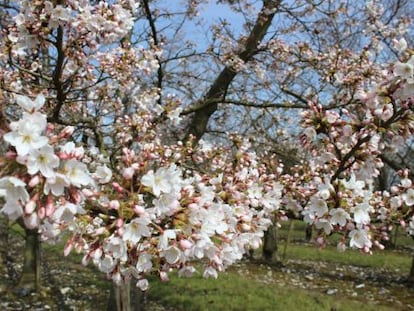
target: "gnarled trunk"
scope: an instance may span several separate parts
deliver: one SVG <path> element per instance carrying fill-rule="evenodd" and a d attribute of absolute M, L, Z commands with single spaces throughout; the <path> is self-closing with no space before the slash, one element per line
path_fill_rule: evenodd
<path fill-rule="evenodd" d="M 22 271 L 19 282 L 16 288 L 16 293 L 23 296 L 28 294 L 34 291 L 38 291 L 41 286 L 41 275 L 40 277 L 41 269 L 41 261 L 40 248 L 41 246 L 39 234 L 37 230 L 33 230 L 25 229 L 25 240 L 24 259 Z"/>

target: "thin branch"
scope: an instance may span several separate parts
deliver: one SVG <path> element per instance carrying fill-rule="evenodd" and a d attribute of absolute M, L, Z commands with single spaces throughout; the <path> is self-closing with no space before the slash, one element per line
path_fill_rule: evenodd
<path fill-rule="evenodd" d="M 151 32 L 151 36 L 153 40 L 153 44 L 157 47 L 159 43 L 156 25 L 155 24 L 155 20 L 154 20 L 147 0 L 142 0 L 146 16 L 150 26 Z M 162 89 L 163 81 L 163 72 L 161 64 L 161 60 L 159 56 L 156 56 L 157 61 L 159 66 L 158 65 L 157 76 L 157 86 L 160 90 Z M 159 95 L 158 104 L 162 104 L 161 92 Z"/>
<path fill-rule="evenodd" d="M 56 122 L 59 118 L 60 111 L 63 106 L 65 102 L 66 95 L 63 88 L 63 84 L 61 80 L 63 71 L 64 58 L 65 58 L 63 47 L 63 40 L 64 32 L 62 26 L 58 26 L 57 33 L 57 40 L 55 44 L 57 51 L 57 60 L 55 69 L 53 75 L 53 81 L 57 94 L 56 98 L 57 100 L 57 104 L 53 112 L 52 120 Z"/>

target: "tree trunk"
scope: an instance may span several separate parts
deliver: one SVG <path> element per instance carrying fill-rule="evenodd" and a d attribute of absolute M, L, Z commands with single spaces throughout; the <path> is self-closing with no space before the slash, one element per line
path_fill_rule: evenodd
<path fill-rule="evenodd" d="M 294 223 L 293 219 L 291 219 L 289 224 L 288 235 L 287 235 L 283 251 L 282 260 L 285 261 L 286 259 L 288 245 L 290 244 L 291 238 L 293 233 Z"/>
<path fill-rule="evenodd" d="M 1 261 L 5 266 L 6 264 L 8 253 L 8 226 L 8 219 L 6 216 L 0 215 L 0 247 Z"/>
<path fill-rule="evenodd" d="M 307 242 L 311 242 L 312 236 L 312 225 L 307 225 L 305 231 L 305 239 Z"/>
<path fill-rule="evenodd" d="M 15 270 L 10 268 L 12 267 L 9 263 L 9 259 L 10 259 L 8 251 L 9 236 L 8 231 L 8 218 L 5 216 L 0 214 L 0 267 L 1 271 L 7 271 L 7 275 L 8 274 L 10 279 L 15 280 Z M 6 291 L 8 285 L 4 284 L 0 284 L 0 294 Z"/>
<path fill-rule="evenodd" d="M 18 295 L 25 296 L 29 294 L 34 291 L 38 291 L 40 289 L 41 283 L 40 271 L 41 267 L 40 244 L 39 234 L 37 230 L 33 230 L 25 229 L 25 240 L 24 259 L 22 273 L 18 284 L 15 291 Z"/>
<path fill-rule="evenodd" d="M 274 255 L 277 250 L 277 229 L 275 225 L 271 225 L 264 234 L 263 251 L 263 258 L 266 262 L 270 263 L 271 262 Z"/>
<path fill-rule="evenodd" d="M 141 291 L 141 290 L 132 286 L 130 281 L 125 281 L 125 283 L 120 285 L 113 283 L 111 289 L 107 307 L 107 311 L 145 311 L 146 299 L 146 293 Z"/>
<path fill-rule="evenodd" d="M 414 285 L 414 254 L 413 252 L 411 267 L 410 272 L 408 278 L 408 283 L 412 285 Z"/>

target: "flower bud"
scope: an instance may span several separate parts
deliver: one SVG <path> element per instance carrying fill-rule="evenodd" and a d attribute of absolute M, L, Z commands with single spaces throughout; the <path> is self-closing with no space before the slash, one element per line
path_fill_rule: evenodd
<path fill-rule="evenodd" d="M 115 272 L 114 274 L 113 272 L 112 279 L 115 283 L 115 284 L 120 285 L 122 282 L 122 278 L 120 273 L 119 272 Z"/>
<path fill-rule="evenodd" d="M 108 205 L 109 209 L 111 209 L 118 210 L 120 206 L 120 204 L 118 200 L 113 200 L 109 202 L 109 207 Z"/>
<path fill-rule="evenodd" d="M 34 187 L 40 183 L 40 179 L 39 175 L 36 175 L 32 178 L 31 179 L 28 184 L 29 186 L 29 187 L 33 188 Z"/>
<path fill-rule="evenodd" d="M 141 215 L 145 213 L 145 208 L 141 206 L 137 205 L 134 205 L 134 210 L 136 214 Z"/>
<path fill-rule="evenodd" d="M 124 222 L 122 218 L 118 218 L 116 221 L 116 227 L 121 228 L 122 227 Z"/>
<path fill-rule="evenodd" d="M 71 251 L 73 247 L 73 243 L 70 239 L 66 244 L 64 248 L 64 256 L 68 256 Z"/>
<path fill-rule="evenodd" d="M 182 249 L 190 249 L 192 247 L 192 243 L 188 240 L 187 239 L 183 239 L 179 241 L 179 244 Z"/>
<path fill-rule="evenodd" d="M 62 138 L 66 138 L 70 137 L 73 133 L 75 128 L 72 126 L 68 126 L 64 128 L 60 134 L 61 139 Z"/>
<path fill-rule="evenodd" d="M 160 271 L 159 276 L 160 276 L 160 280 L 163 282 L 167 282 L 169 279 L 167 272 L 163 271 Z"/>
<path fill-rule="evenodd" d="M 38 217 L 37 213 L 33 213 L 29 215 L 24 217 L 23 218 L 25 226 L 29 229 L 34 229 L 38 227 L 40 223 L 39 217 Z"/>
<path fill-rule="evenodd" d="M 117 191 L 118 193 L 122 193 L 124 191 L 123 187 L 116 182 L 113 182 L 112 185 L 116 192 Z"/>
<path fill-rule="evenodd" d="M 132 179 L 135 172 L 134 168 L 133 167 L 129 167 L 124 169 L 122 174 L 123 178 L 127 180 L 131 180 Z"/>
<path fill-rule="evenodd" d="M 46 215 L 46 212 L 45 207 L 42 206 L 38 209 L 37 214 L 38 212 L 38 216 L 40 219 L 44 219 Z"/>
<path fill-rule="evenodd" d="M 82 262 L 81 260 L 83 266 L 87 266 L 89 263 L 90 262 L 90 258 L 89 254 L 87 254 L 82 258 Z"/>
<path fill-rule="evenodd" d="M 17 157 L 17 153 L 12 151 L 9 151 L 5 153 L 5 158 L 8 159 L 15 159 Z"/>
<path fill-rule="evenodd" d="M 85 189 L 87 188 L 83 189 L 82 188 L 82 192 L 85 196 L 85 197 L 89 198 L 94 196 L 95 194 L 94 192 L 89 189 Z"/>
<path fill-rule="evenodd" d="M 52 216 L 55 210 L 55 205 L 53 201 L 48 199 L 48 201 L 46 205 L 45 213 L 46 217 L 48 217 Z"/>
<path fill-rule="evenodd" d="M 105 233 L 106 232 L 106 228 L 102 227 L 101 227 L 97 229 L 96 229 L 94 233 L 96 235 L 101 235 Z"/>
<path fill-rule="evenodd" d="M 25 214 L 31 214 L 35 211 L 36 207 L 36 205 L 35 201 L 31 199 L 27 204 L 26 202 L 25 209 Z"/>

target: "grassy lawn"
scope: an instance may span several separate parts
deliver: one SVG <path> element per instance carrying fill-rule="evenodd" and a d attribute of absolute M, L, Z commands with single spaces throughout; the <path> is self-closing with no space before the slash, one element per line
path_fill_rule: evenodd
<path fill-rule="evenodd" d="M 363 254 L 354 250 L 348 250 L 343 253 L 339 253 L 333 244 L 322 250 L 308 244 L 289 243 L 286 248 L 285 261 L 287 269 L 293 267 L 292 261 L 307 261 L 303 266 L 306 270 L 302 275 L 293 269 L 291 274 L 263 265 L 246 263 L 239 266 L 231 267 L 226 273 L 220 273 L 218 279 L 203 279 L 199 273 L 192 278 L 178 278 L 176 273 L 171 273 L 169 282 L 159 282 L 155 276 L 150 280 L 149 299 L 167 307 L 169 311 L 256 311 L 293 311 L 350 311 L 413 310 L 402 306 L 407 303 L 414 306 L 414 290 L 396 286 L 391 295 L 397 295 L 401 290 L 401 304 L 397 306 L 384 300 L 376 299 L 380 297 L 379 291 L 383 285 L 369 284 L 364 279 L 356 281 L 348 288 L 342 287 L 345 281 L 334 278 L 322 281 L 323 275 L 312 270 L 313 265 L 319 265 L 324 262 L 328 268 L 341 266 L 346 270 L 341 270 L 344 274 L 351 266 L 377 270 L 379 274 L 385 274 L 393 272 L 403 276 L 409 273 L 412 258 L 409 252 L 389 250 L 383 251 L 375 251 L 373 255 Z M 73 299 L 106 299 L 109 284 L 96 269 L 79 269 L 80 255 L 71 254 L 70 258 L 65 259 L 66 263 L 74 262 L 71 272 L 78 271 L 75 275 L 58 278 L 63 285 L 75 288 L 74 283 L 81 287 L 79 291 L 72 291 Z M 295 278 L 304 283 L 312 282 L 303 278 L 310 275 L 313 277 L 315 283 L 322 284 L 319 288 L 294 286 L 287 282 L 278 282 L 283 278 L 291 279 Z M 59 266 L 62 250 L 62 245 L 43 245 L 50 253 L 56 255 L 56 259 L 48 258 L 50 264 Z M 284 244 L 288 225 L 280 229 L 279 256 L 285 249 Z M 297 239 L 304 239 L 304 223 L 294 223 L 294 235 L 303 235 Z M 355 285 L 365 281 L 366 288 L 355 291 Z M 337 288 L 338 292 L 332 295 L 327 295 L 327 288 Z M 405 240 L 401 237 L 397 239 L 406 246 L 412 239 Z M 346 290 L 350 289 L 358 294 L 355 298 Z M 96 291 L 89 293 L 85 290 L 92 286 Z M 13 228 L 20 235 L 20 229 Z M 367 299 L 370 294 L 374 299 Z M 97 290 L 102 297 L 98 298 Z M 269 272 L 272 276 L 269 282 Z"/>
<path fill-rule="evenodd" d="M 273 284 L 269 285 L 258 283 L 251 279 L 246 278 L 233 271 L 230 271 L 224 274 L 221 274 L 217 280 L 205 280 L 200 277 L 196 277 L 189 279 L 184 278 L 172 277 L 170 283 L 163 283 L 155 281 L 151 283 L 149 294 L 150 299 L 159 301 L 163 305 L 171 307 L 175 310 L 190 311 L 220 311 L 224 310 L 235 311 L 263 311 L 292 310 L 321 311 L 325 310 L 329 311 L 333 310 L 342 311 L 395 310 L 391 307 L 365 304 L 358 301 L 351 301 L 346 298 L 342 298 L 337 296 L 328 296 L 319 292 L 315 292 L 295 288 L 277 286 Z"/>
<path fill-rule="evenodd" d="M 217 310 L 242 311 L 267 310 L 272 311 L 283 310 L 314 311 L 327 310 L 359 310 L 400 310 L 401 306 L 366 299 L 364 290 L 359 291 L 358 297 L 350 297 L 350 295 L 342 295 L 345 291 L 331 296 L 326 294 L 326 290 L 320 289 L 316 290 L 304 289 L 291 286 L 281 285 L 276 282 L 269 285 L 259 281 L 261 274 L 266 275 L 266 268 L 250 269 L 250 275 L 243 275 L 235 268 L 231 268 L 225 273 L 219 274 L 218 280 L 204 280 L 199 274 L 191 279 L 179 278 L 173 274 L 169 283 L 163 283 L 153 280 L 148 294 L 151 300 L 156 300 L 173 310 L 192 311 L 213 311 Z M 362 267 L 372 269 L 378 269 L 379 274 L 393 271 L 403 275 L 408 275 L 411 265 L 412 255 L 408 252 L 390 250 L 380 251 L 376 249 L 372 255 L 362 253 L 356 250 L 348 250 L 343 253 L 338 252 L 335 246 L 331 245 L 324 250 L 308 244 L 289 243 L 286 248 L 285 261 L 289 268 L 289 260 L 301 260 L 313 263 L 324 262 L 332 267 L 343 266 L 346 270 L 348 266 Z M 303 223 L 294 223 L 293 234 L 294 240 L 305 239 L 305 227 Z M 279 231 L 279 238 L 283 238 L 279 245 L 279 256 L 285 249 L 284 244 L 286 239 L 289 223 Z M 412 240 L 402 235 L 398 237 L 399 245 L 409 246 Z M 332 287 L 341 288 L 334 278 L 331 282 Z M 334 245 L 336 237 L 332 237 L 331 241 Z M 410 298 L 409 304 L 413 304 Z M 370 288 L 374 291 L 379 289 Z"/>
<path fill-rule="evenodd" d="M 330 246 L 324 249 L 319 249 L 314 246 L 291 244 L 287 246 L 286 259 L 296 259 L 331 262 L 343 265 L 350 265 L 363 267 L 382 268 L 389 270 L 397 270 L 404 274 L 408 274 L 410 270 L 412 255 L 405 252 L 398 252 L 390 250 L 379 251 L 379 250 L 374 251 L 372 255 L 362 253 L 356 250 L 348 250 L 344 252 L 338 252 L 335 247 Z"/>

